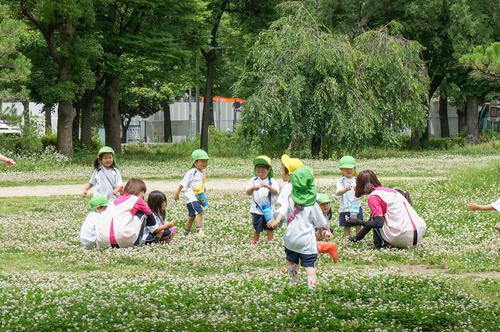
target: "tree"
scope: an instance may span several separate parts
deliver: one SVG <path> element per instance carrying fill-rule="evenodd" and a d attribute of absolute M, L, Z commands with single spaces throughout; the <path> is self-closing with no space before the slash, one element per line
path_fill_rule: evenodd
<path fill-rule="evenodd" d="M 0 5 L 0 94 L 0 105 L 3 100 L 13 101 L 25 99 L 29 93 L 26 87 L 27 82 L 30 74 L 31 64 L 28 58 L 20 52 L 21 41 L 22 35 L 26 33 L 26 27 L 24 23 L 12 17 L 9 13 L 9 8 L 4 5 Z"/>
<path fill-rule="evenodd" d="M 470 77 L 479 81 L 484 80 L 490 82 L 498 88 L 500 85 L 500 42 L 494 42 L 486 46 L 481 45 L 477 46 L 469 53 L 463 55 L 459 60 L 464 67 L 472 69 Z"/>
<path fill-rule="evenodd" d="M 45 0 L 32 1 L 22 0 L 21 5 L 21 12 L 40 32 L 45 40 L 47 46 L 46 53 L 57 68 L 57 77 L 54 85 L 50 87 L 53 95 L 58 104 L 57 150 L 66 155 L 72 154 L 73 150 L 72 125 L 75 114 L 73 103 L 91 82 L 93 76 L 88 67 L 87 54 L 93 50 L 89 45 L 89 37 L 86 33 L 88 28 L 94 23 L 94 12 L 91 0 L 58 2 Z"/>
<path fill-rule="evenodd" d="M 333 34 L 317 21 L 301 3 L 288 3 L 279 6 L 281 17 L 270 25 L 269 29 L 261 33 L 256 43 L 251 49 L 247 69 L 242 80 L 236 85 L 242 94 L 246 86 L 252 86 L 254 91 L 248 96 L 243 121 L 245 136 L 269 147 L 275 146 L 277 151 L 284 149 L 291 142 L 311 142 L 312 155 L 317 156 L 321 150 L 324 156 L 328 156 L 334 147 L 337 151 L 357 149 L 377 136 L 381 142 L 389 141 L 407 126 L 421 126 L 424 119 L 427 81 L 420 57 L 420 46 L 399 36 L 391 36 L 384 30 L 367 32 L 359 36 L 352 42 L 345 36 Z M 321 146 L 322 141 L 328 143 Z"/>
<path fill-rule="evenodd" d="M 192 50 L 201 44 L 202 17 L 204 13 L 204 4 L 199 0 L 175 1 L 171 0 L 121 1 L 101 0 L 96 2 L 97 19 L 100 32 L 102 36 L 101 43 L 104 53 L 104 109 L 103 118 L 106 134 L 106 144 L 112 147 L 117 151 L 121 151 L 119 102 L 123 77 L 122 73 L 125 71 L 128 57 L 137 58 L 141 57 L 161 62 L 164 68 L 171 68 L 184 62 L 188 62 L 192 54 Z"/>

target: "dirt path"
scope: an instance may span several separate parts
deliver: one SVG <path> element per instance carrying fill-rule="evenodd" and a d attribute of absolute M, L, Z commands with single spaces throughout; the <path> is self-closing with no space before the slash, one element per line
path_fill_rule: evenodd
<path fill-rule="evenodd" d="M 84 184 L 70 184 L 68 185 L 46 185 L 24 186 L 0 187 L 0 197 L 40 196 L 80 195 Z M 208 191 L 223 192 L 243 192 L 243 191 L 249 179 L 229 179 L 217 178 L 219 179 L 208 180 L 207 185 Z M 146 181 L 149 193 L 153 190 L 159 190 L 167 192 L 173 192 L 179 182 L 178 180 L 150 181 Z M 380 179 L 383 181 L 427 181 L 442 180 L 442 177 L 385 177 Z M 320 177 L 316 179 L 316 186 L 335 186 L 337 178 L 327 177 Z M 283 184 L 282 180 L 278 180 L 281 187 Z"/>

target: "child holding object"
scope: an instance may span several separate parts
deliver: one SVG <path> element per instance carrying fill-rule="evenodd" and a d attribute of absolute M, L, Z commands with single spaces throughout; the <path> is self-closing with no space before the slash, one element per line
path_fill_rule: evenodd
<path fill-rule="evenodd" d="M 328 224 L 331 219 L 332 214 L 331 209 L 331 205 L 332 199 L 328 195 L 324 194 L 318 194 L 316 199 L 327 222 L 327 226 L 324 228 L 316 228 L 316 236 L 318 252 L 324 254 L 328 254 L 331 256 L 333 263 L 338 263 L 338 248 L 336 243 L 332 242 L 328 242 L 332 237 L 332 233 L 331 229 Z"/>
<path fill-rule="evenodd" d="M 82 225 L 80 233 L 80 242 L 86 247 L 90 248 L 96 246 L 96 225 L 100 222 L 101 218 L 101 213 L 104 212 L 109 204 L 107 198 L 103 196 L 93 196 L 90 202 L 90 211 L 87 216 Z"/>
<path fill-rule="evenodd" d="M 272 242 L 273 236 L 273 229 L 267 227 L 267 223 L 273 218 L 273 204 L 277 199 L 279 192 L 279 186 L 276 180 L 273 180 L 273 171 L 270 157 L 262 155 L 253 160 L 254 172 L 254 177 L 250 179 L 245 190 L 247 195 L 252 195 L 253 200 L 250 209 L 254 230 L 252 241 L 252 245 L 256 245 L 260 237 L 260 233 L 265 230 L 267 234 L 267 240 Z"/>
<path fill-rule="evenodd" d="M 202 219 L 204 212 L 204 208 L 209 204 L 205 197 L 206 185 L 206 177 L 203 171 L 207 168 L 209 158 L 207 153 L 201 149 L 196 149 L 191 156 L 191 169 L 186 172 L 182 180 L 176 189 L 174 196 L 174 200 L 178 200 L 182 189 L 184 189 L 184 196 L 188 212 L 188 219 L 184 231 L 184 235 L 186 236 L 190 234 L 193 222 L 195 223 L 197 234 L 200 238 L 206 236 L 202 228 Z"/>
<path fill-rule="evenodd" d="M 315 233 L 315 228 L 323 228 L 327 227 L 327 222 L 319 206 L 316 202 L 316 192 L 312 168 L 304 166 L 298 169 L 291 175 L 292 192 L 286 207 L 285 216 L 288 226 L 284 236 L 285 251 L 286 255 L 287 269 L 293 283 L 298 283 L 298 274 L 299 264 L 305 268 L 307 275 L 307 284 L 310 290 L 314 290 L 317 282 L 316 271 L 316 264 L 318 253 L 316 238 Z M 269 227 L 276 227 L 279 221 L 275 218 L 269 225 Z"/>
<path fill-rule="evenodd" d="M 144 232 L 143 239 L 146 244 L 157 242 L 165 242 L 167 243 L 171 241 L 177 231 L 176 222 L 167 222 L 166 217 L 167 198 L 163 192 L 155 190 L 149 194 L 147 203 L 153 213 L 153 216 L 155 220 L 155 224 L 150 226 L 146 226 Z"/>
<path fill-rule="evenodd" d="M 114 150 L 110 147 L 105 146 L 100 149 L 97 157 L 94 162 L 94 170 L 88 184 L 84 185 L 82 196 L 85 197 L 89 189 L 94 187 L 93 195 L 100 196 L 105 196 L 109 200 L 113 200 L 122 188 L 122 178 L 120 173 L 116 166 L 114 158 Z"/>
<path fill-rule="evenodd" d="M 354 192 L 356 185 L 356 179 L 355 175 L 356 161 L 352 156 L 343 156 L 338 164 L 343 176 L 337 181 L 336 190 L 336 195 L 340 197 L 339 212 L 339 226 L 343 227 L 344 237 L 349 238 L 352 229 L 346 224 L 346 220 L 352 215 L 362 222 L 363 220 L 363 211 L 360 204 L 360 199 L 356 197 Z M 356 233 L 360 230 L 360 226 L 356 226 Z M 357 217 L 353 215 L 357 213 Z"/>

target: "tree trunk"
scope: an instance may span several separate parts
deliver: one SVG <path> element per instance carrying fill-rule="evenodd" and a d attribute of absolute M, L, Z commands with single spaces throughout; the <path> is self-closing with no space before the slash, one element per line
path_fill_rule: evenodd
<path fill-rule="evenodd" d="M 420 136 L 419 131 L 413 128 L 412 127 L 411 133 L 410 146 L 412 150 L 419 150 L 421 149 Z"/>
<path fill-rule="evenodd" d="M 30 121 L 30 114 L 29 105 L 29 101 L 22 101 L 23 109 L 23 120 L 25 125 L 29 123 Z"/>
<path fill-rule="evenodd" d="M 461 104 L 457 106 L 458 125 L 458 129 L 459 135 L 465 134 L 467 127 L 466 107 L 466 103 L 461 103 Z"/>
<path fill-rule="evenodd" d="M 442 90 L 441 89 L 441 93 L 439 97 L 439 113 L 440 123 L 441 137 L 450 137 L 449 127 L 448 120 L 448 102 L 446 93 Z"/>
<path fill-rule="evenodd" d="M 51 134 L 52 132 L 52 114 L 53 104 L 44 104 L 43 109 L 45 121 L 45 134 Z"/>
<path fill-rule="evenodd" d="M 92 143 L 92 137 L 91 116 L 92 110 L 95 99 L 97 95 L 97 89 L 93 90 L 87 90 L 82 97 L 81 102 L 81 144 L 85 147 L 90 147 Z"/>
<path fill-rule="evenodd" d="M 163 105 L 162 106 L 164 114 L 164 142 L 172 142 L 173 140 L 171 120 L 170 107 L 170 105 L 171 104 L 167 103 Z"/>
<path fill-rule="evenodd" d="M 321 149 L 321 145 L 322 139 L 321 141 L 321 136 L 315 135 L 313 135 L 311 141 L 311 153 L 312 157 L 316 159 L 317 158 L 319 157 Z"/>
<path fill-rule="evenodd" d="M 75 116 L 73 120 L 72 130 L 73 142 L 77 142 L 79 141 L 80 121 L 81 112 L 80 107 L 80 103 L 74 103 L 75 112 Z"/>
<path fill-rule="evenodd" d="M 58 151 L 65 155 L 70 156 L 73 152 L 73 145 L 72 128 L 73 120 L 75 116 L 75 112 L 72 101 L 59 101 L 58 113 L 57 134 L 57 147 Z"/>
<path fill-rule="evenodd" d="M 479 137 L 478 114 L 478 108 L 481 102 L 480 97 L 472 97 L 467 99 L 466 113 L 467 119 L 467 138 L 469 144 L 479 144 Z"/>
<path fill-rule="evenodd" d="M 208 153 L 208 131 L 209 125 L 213 125 L 213 111 L 212 94 L 214 73 L 215 67 L 216 51 L 212 49 L 207 52 L 203 52 L 203 54 L 207 64 L 207 71 L 205 89 L 205 93 L 203 109 L 202 121 L 202 125 L 200 147 Z"/>
<path fill-rule="evenodd" d="M 106 145 L 114 149 L 116 153 L 121 153 L 121 141 L 120 137 L 121 131 L 120 129 L 121 125 L 121 121 L 119 111 L 119 94 L 120 78 L 114 75 L 107 75 L 105 79 L 104 98 L 104 106 L 103 119 L 105 130 L 105 141 Z"/>

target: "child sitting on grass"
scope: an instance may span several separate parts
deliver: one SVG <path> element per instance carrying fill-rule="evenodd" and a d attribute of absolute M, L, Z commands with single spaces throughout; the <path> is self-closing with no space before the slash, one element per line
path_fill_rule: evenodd
<path fill-rule="evenodd" d="M 86 247 L 91 248 L 96 246 L 96 226 L 100 221 L 101 217 L 101 213 L 105 211 L 109 203 L 106 197 L 102 196 L 93 196 L 90 202 L 90 211 L 87 216 L 82 225 L 80 233 L 80 242 Z"/>
<path fill-rule="evenodd" d="M 314 181 L 313 170 L 309 167 L 301 167 L 291 175 L 292 191 L 285 213 L 288 226 L 284 236 L 286 259 L 288 265 L 287 269 L 293 283 L 298 283 L 298 275 L 299 263 L 305 268 L 307 275 L 307 284 L 309 289 L 314 290 L 317 282 L 316 271 L 316 264 L 318 253 L 316 238 L 315 233 L 315 228 L 323 228 L 327 227 L 327 223 L 319 205 L 316 202 L 316 191 Z M 275 218 L 268 226 L 273 228 L 277 226 L 279 221 Z"/>
<path fill-rule="evenodd" d="M 143 239 L 146 244 L 149 244 L 155 242 L 165 242 L 167 243 L 171 241 L 177 231 L 176 222 L 166 222 L 166 212 L 167 200 L 166 196 L 163 192 L 155 190 L 149 194 L 147 203 L 150 209 L 152 210 L 154 219 L 155 219 L 155 224 L 151 226 L 146 226 L 144 232 Z"/>
<path fill-rule="evenodd" d="M 267 222 L 271 221 L 265 219 L 264 207 L 266 206 L 272 210 L 273 203 L 277 199 L 279 192 L 279 186 L 276 180 L 273 180 L 273 171 L 270 157 L 265 156 L 259 156 L 253 160 L 255 177 L 249 180 L 246 189 L 246 195 L 252 195 L 253 201 L 250 209 L 254 230 L 254 232 L 251 244 L 256 245 L 260 237 L 260 233 L 265 230 L 267 234 L 267 240 L 270 242 L 273 238 L 273 229 L 267 227 Z"/>

